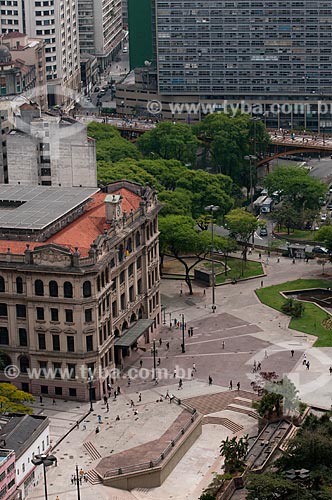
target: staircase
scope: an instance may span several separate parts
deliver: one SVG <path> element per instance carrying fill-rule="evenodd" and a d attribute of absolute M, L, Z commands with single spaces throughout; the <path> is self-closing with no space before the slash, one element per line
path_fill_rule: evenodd
<path fill-rule="evenodd" d="M 240 406 L 234 406 L 231 404 L 227 406 L 226 409 L 227 410 L 240 413 L 245 414 L 257 420 L 259 419 L 259 417 L 257 413 L 253 410 L 239 407 Z"/>
<path fill-rule="evenodd" d="M 95 447 L 90 441 L 86 441 L 88 442 L 84 442 L 83 445 L 86 450 L 90 455 L 93 460 L 96 460 L 102 458 L 101 454 L 99 452 Z"/>
<path fill-rule="evenodd" d="M 227 418 L 214 416 L 205 416 L 203 419 L 203 425 L 206 424 L 212 424 L 221 425 L 232 431 L 234 434 L 239 432 L 245 428 L 243 426 L 236 423 Z"/>
<path fill-rule="evenodd" d="M 99 476 L 94 469 L 92 469 L 87 472 L 88 481 L 93 485 L 97 484 L 101 484 L 102 482 L 101 478 Z"/>

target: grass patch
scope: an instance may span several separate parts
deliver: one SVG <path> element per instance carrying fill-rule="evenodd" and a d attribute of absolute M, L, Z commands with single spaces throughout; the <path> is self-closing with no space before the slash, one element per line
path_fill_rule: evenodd
<path fill-rule="evenodd" d="M 302 317 L 291 319 L 290 324 L 290 328 L 301 332 L 317 336 L 318 338 L 314 345 L 317 347 L 332 347 L 332 331 L 325 328 L 322 324 L 323 320 L 330 316 L 314 303 L 305 302 L 305 310 Z M 301 279 L 285 283 L 256 290 L 256 294 L 262 303 L 275 309 L 281 312 L 281 307 L 285 300 L 279 293 L 283 291 L 296 290 L 312 288 L 323 288 L 332 287 L 332 280 L 315 279 L 309 280 Z"/>
<path fill-rule="evenodd" d="M 248 278 L 258 276 L 264 273 L 262 265 L 260 262 L 251 261 L 247 261 L 245 268 L 244 266 L 244 271 L 243 275 L 241 274 L 242 270 L 242 260 L 235 258 L 228 258 L 227 263 L 230 269 L 227 274 L 217 275 L 216 278 L 216 284 L 220 284 L 225 282 L 227 280 L 231 279 L 235 279 Z"/>
<path fill-rule="evenodd" d="M 290 240 L 294 239 L 297 240 L 310 241 L 314 242 L 314 232 L 309 230 L 303 230 L 297 229 L 291 230 L 290 234 L 288 236 L 287 229 L 282 227 L 281 227 L 279 231 L 275 232 L 281 237 Z"/>

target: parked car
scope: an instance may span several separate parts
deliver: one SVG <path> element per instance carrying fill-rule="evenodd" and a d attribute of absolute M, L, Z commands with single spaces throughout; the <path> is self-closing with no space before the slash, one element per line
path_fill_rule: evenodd
<path fill-rule="evenodd" d="M 327 214 L 326 213 L 322 213 L 324 214 L 321 214 L 321 219 L 320 217 L 321 222 L 326 222 L 327 218 Z"/>
<path fill-rule="evenodd" d="M 332 210 L 332 202 L 329 202 L 327 205 L 327 209 Z"/>
<path fill-rule="evenodd" d="M 319 246 L 315 246 L 314 248 L 313 246 L 312 253 L 318 254 L 325 255 L 326 255 L 330 253 L 329 250 L 324 247 Z"/>
<path fill-rule="evenodd" d="M 95 87 L 94 92 L 99 92 L 100 90 L 100 88 L 99 87 Z"/>
<path fill-rule="evenodd" d="M 268 235 L 268 232 L 266 227 L 261 227 L 259 231 L 259 235 L 263 237 Z"/>

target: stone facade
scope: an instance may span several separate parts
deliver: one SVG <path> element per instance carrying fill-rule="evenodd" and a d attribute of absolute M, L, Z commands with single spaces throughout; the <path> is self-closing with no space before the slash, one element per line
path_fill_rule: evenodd
<path fill-rule="evenodd" d="M 16 240 L 1 242 L 1 248 L 8 244 L 7 252 L 0 253 L 0 349 L 6 356 L 6 364 L 17 365 L 20 374 L 14 382 L 18 387 L 36 394 L 46 394 L 50 396 L 85 400 L 89 399 L 88 375 L 93 375 L 91 398 L 101 398 L 114 378 L 111 369 L 123 367 L 125 360 L 137 343 L 144 343 L 150 340 L 150 334 L 158 329 L 161 322 L 158 228 L 157 216 L 160 207 L 153 191 L 133 183 L 123 181 L 107 186 L 107 193 L 116 193 L 113 204 L 107 208 L 111 213 L 106 217 L 106 193 L 98 193 L 85 213 L 60 232 L 63 242 L 68 235 L 68 245 L 56 243 L 57 234 L 42 244 L 30 243 L 20 253 Z M 115 340 L 124 334 L 141 319 L 151 319 L 151 326 L 142 332 L 142 336 L 128 348 L 114 346 Z M 98 224 L 98 235 L 91 241 L 88 253 L 82 246 L 88 238 L 90 228 Z M 72 248 L 72 241 L 77 237 L 77 248 Z M 81 232 L 82 219 L 87 233 Z M 5 381 L 5 376 L 0 374 L 0 380 Z"/>

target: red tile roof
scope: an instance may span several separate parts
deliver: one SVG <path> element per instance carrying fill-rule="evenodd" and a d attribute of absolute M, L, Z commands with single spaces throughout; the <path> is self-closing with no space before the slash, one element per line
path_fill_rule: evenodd
<path fill-rule="evenodd" d="M 17 254 L 23 254 L 26 249 L 26 245 L 29 244 L 31 250 L 39 246 L 54 243 L 69 248 L 73 251 L 77 246 L 83 258 L 87 256 L 90 246 L 97 237 L 104 233 L 104 229 L 111 227 L 106 222 L 104 200 L 107 194 L 99 192 L 92 197 L 92 201 L 87 205 L 84 214 L 44 242 L 5 240 L 0 240 L 0 253 L 6 253 L 9 247 L 12 253 Z M 138 210 L 141 197 L 124 188 L 121 189 L 111 194 L 122 194 L 122 211 L 129 214 L 131 209 Z"/>

